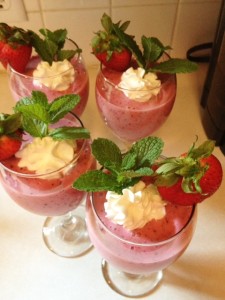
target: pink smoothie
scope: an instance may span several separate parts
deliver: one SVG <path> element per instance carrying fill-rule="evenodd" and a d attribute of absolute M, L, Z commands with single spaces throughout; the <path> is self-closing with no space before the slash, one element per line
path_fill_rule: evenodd
<path fill-rule="evenodd" d="M 59 91 L 53 90 L 49 88 L 42 84 L 38 85 L 33 82 L 33 78 L 32 76 L 33 72 L 40 60 L 41 59 L 37 56 L 31 58 L 24 73 L 22 74 L 16 72 L 11 70 L 9 73 L 9 84 L 13 97 L 17 101 L 24 97 L 29 96 L 33 90 L 41 91 L 45 93 L 50 101 L 54 100 L 54 99 L 67 94 L 78 94 L 80 97 L 80 102 L 73 111 L 75 113 L 80 117 L 86 106 L 88 100 L 89 90 L 89 79 L 88 75 L 82 56 L 78 57 L 74 57 L 70 62 L 71 62 L 75 71 L 75 79 L 68 89 L 63 91 Z"/>
<path fill-rule="evenodd" d="M 177 259 L 184 251 L 190 242 L 194 231 L 196 219 L 196 207 L 176 206 L 169 203 L 166 207 L 166 216 L 160 220 L 153 220 L 146 224 L 143 228 L 130 231 L 123 228 L 123 226 L 115 224 L 105 217 L 105 213 L 103 205 L 105 201 L 105 192 L 94 193 L 94 197 L 89 197 L 87 204 L 87 224 L 90 238 L 93 244 L 105 260 L 119 269 L 126 272 L 132 273 L 145 274 L 164 269 Z M 94 206 L 96 214 L 92 211 Z M 93 202 L 92 207 L 91 198 Z"/>
<path fill-rule="evenodd" d="M 86 193 L 74 189 L 72 186 L 73 182 L 83 173 L 96 167 L 96 162 L 91 153 L 91 141 L 81 139 L 76 141 L 77 145 L 75 158 L 65 167 L 50 174 L 55 176 L 53 177 L 39 176 L 25 168 L 20 168 L 18 165 L 19 159 L 14 156 L 0 164 L 0 179 L 3 186 L 6 191 L 16 203 L 25 209 L 36 214 L 48 216 L 55 216 L 64 214 L 76 208 L 80 204 Z M 74 126 L 81 126 L 80 122 L 73 115 L 69 113 L 62 119 L 51 127 Z M 31 138 L 29 135 L 23 135 L 23 144 L 29 142 Z"/>
<path fill-rule="evenodd" d="M 16 203 L 25 209 L 36 214 L 47 216 L 55 216 L 64 214 L 76 208 L 82 202 L 85 193 L 74 189 L 72 185 L 75 179 L 88 170 L 95 168 L 95 162 L 91 154 L 90 141 L 78 141 L 78 152 L 82 148 L 81 154 L 78 159 L 64 175 L 62 173 L 60 178 L 49 179 L 40 177 L 33 177 L 26 178 L 21 174 L 32 174 L 25 168 L 18 168 L 18 159 L 14 157 L 5 161 L 4 162 L 4 166 L 10 170 L 5 169 L 3 174 L 1 172 L 1 182 L 6 191 Z M 13 171 L 18 172 L 21 176 L 16 176 L 12 173 Z"/>
<path fill-rule="evenodd" d="M 146 102 L 139 102 L 128 98 L 122 91 L 115 88 L 115 87 L 120 81 L 122 73 L 113 71 L 109 69 L 104 68 L 97 74 L 96 85 L 96 99 L 98 108 L 102 117 L 107 125 L 113 132 L 116 135 L 120 138 L 127 141 L 134 141 L 150 135 L 160 127 L 165 121 L 169 115 L 173 107 L 176 95 L 176 75 L 164 75 L 158 76 L 162 84 L 160 93 L 156 96 L 154 96 Z"/>

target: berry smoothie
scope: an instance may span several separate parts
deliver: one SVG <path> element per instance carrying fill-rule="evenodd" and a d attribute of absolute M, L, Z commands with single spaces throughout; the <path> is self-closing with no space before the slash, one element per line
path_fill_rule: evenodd
<path fill-rule="evenodd" d="M 103 258 L 115 267 L 126 272 L 136 274 L 147 274 L 164 269 L 177 259 L 184 251 L 190 242 L 194 231 L 196 220 L 196 208 L 191 206 L 188 207 L 169 204 L 166 205 L 166 214 L 164 218 L 160 220 L 153 220 L 149 222 L 142 228 L 131 230 L 126 230 L 123 226 L 115 224 L 105 217 L 104 205 L 106 192 L 98 192 L 91 195 L 87 202 L 87 223 L 90 239 Z"/>
<path fill-rule="evenodd" d="M 91 141 L 81 139 L 76 141 L 76 147 L 74 159 L 65 166 L 54 171 L 43 173 L 45 174 L 36 174 L 25 167 L 19 167 L 18 163 L 20 159 L 14 156 L 1 163 L 1 173 L 0 171 L 1 183 L 6 191 L 16 203 L 25 209 L 36 214 L 48 216 L 53 216 L 62 215 L 76 208 L 84 198 L 86 192 L 79 191 L 73 188 L 72 185 L 75 179 L 79 177 L 82 173 L 95 168 L 96 164 L 95 160 L 92 155 L 90 145 Z M 65 119 L 61 119 L 57 124 L 69 126 L 71 122 L 69 119 L 65 124 Z M 26 142 L 26 136 L 23 136 L 25 144 L 28 140 Z M 72 126 L 75 126 L 73 120 Z"/>
<path fill-rule="evenodd" d="M 60 90 L 62 91 L 52 89 L 39 82 L 38 84 L 38 78 L 33 77 L 33 72 L 36 68 L 41 59 L 37 56 L 33 56 L 30 60 L 24 73 L 19 73 L 10 68 L 9 73 L 9 84 L 13 97 L 17 101 L 26 96 L 30 96 L 31 92 L 36 90 L 44 92 L 49 100 L 50 101 L 54 100 L 54 99 L 67 94 L 78 94 L 80 97 L 80 101 L 73 111 L 73 112 L 79 116 L 83 113 L 87 103 L 89 94 L 89 79 L 88 75 L 83 58 L 80 54 L 79 56 L 80 57 L 76 56 L 70 61 L 74 69 L 75 73 L 74 80 L 70 86 L 64 90 Z M 57 75 L 56 75 L 51 78 L 57 82 Z M 66 74 L 67 71 L 62 72 Z"/>
<path fill-rule="evenodd" d="M 150 135 L 158 129 L 167 119 L 173 107 L 176 95 L 176 75 L 172 75 L 162 74 L 158 76 L 161 81 L 161 87 L 160 91 L 156 96 L 152 96 L 147 102 L 138 102 L 127 97 L 122 90 L 117 88 L 117 86 L 121 79 L 122 73 L 111 70 L 103 67 L 102 70 L 98 73 L 96 81 L 96 100 L 99 111 L 104 121 L 116 136 L 123 140 L 132 142 Z"/>

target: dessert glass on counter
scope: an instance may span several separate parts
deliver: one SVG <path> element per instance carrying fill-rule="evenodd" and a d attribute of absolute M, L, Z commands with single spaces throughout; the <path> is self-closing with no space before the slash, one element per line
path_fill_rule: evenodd
<path fill-rule="evenodd" d="M 48 248 L 53 252 L 60 256 L 67 257 L 76 257 L 84 253 L 92 247 L 86 228 L 84 203 L 86 199 L 86 192 L 76 190 L 72 186 L 74 179 L 79 177 L 83 173 L 94 168 L 96 164 L 91 152 L 91 141 L 89 135 L 83 136 L 81 132 L 84 128 L 80 119 L 71 112 L 67 113 L 60 119 L 60 115 L 65 107 L 64 102 L 68 103 L 67 96 L 60 109 L 59 104 L 60 100 L 49 110 L 50 114 L 45 111 L 42 115 L 43 109 L 39 110 L 42 97 L 39 97 L 40 102 L 30 110 L 30 114 L 37 109 L 41 112 L 41 117 L 49 119 L 49 115 L 58 120 L 50 125 L 49 131 L 50 135 L 56 133 L 56 140 L 50 136 L 46 136 L 41 138 L 32 136 L 28 133 L 24 131 L 22 137 L 22 144 L 20 150 L 10 157 L 0 162 L 0 174 L 1 182 L 5 190 L 16 203 L 27 211 L 47 217 L 43 227 L 43 238 Z M 35 132 L 41 122 L 36 120 L 33 122 L 31 115 L 28 126 L 34 132 Z M 62 133 L 61 128 L 67 135 L 66 139 L 61 139 Z M 71 131 L 76 130 L 77 137 L 73 138 Z M 45 124 L 41 128 L 41 133 L 47 130 Z M 32 129 L 33 125 L 37 126 L 34 131 Z M 47 99 L 43 107 L 47 106 Z M 20 113 L 13 115 L 19 117 Z M 24 109 L 27 109 L 26 104 Z"/>
<path fill-rule="evenodd" d="M 96 81 L 96 101 L 100 114 L 108 127 L 111 129 L 114 134 L 125 142 L 131 143 L 145 137 L 149 136 L 162 126 L 170 114 L 173 107 L 176 96 L 177 83 L 176 78 L 176 73 L 192 72 L 197 69 L 197 65 L 187 60 L 183 59 L 172 58 L 168 53 L 171 47 L 162 43 L 158 38 L 141 36 L 141 47 L 136 43 L 134 35 L 125 33 L 131 21 L 113 23 L 112 19 L 107 14 L 103 14 L 101 21 L 102 29 L 96 31 L 91 43 L 92 48 L 92 52 L 99 61 L 101 65 Z"/>
<path fill-rule="evenodd" d="M 102 66 L 97 75 L 96 82 L 96 103 L 101 116 L 105 123 L 117 137 L 127 142 L 133 142 L 142 138 L 150 135 L 162 126 L 170 114 L 175 101 L 177 87 L 175 74 L 159 74 L 159 79 L 161 82 L 161 86 L 152 87 L 151 89 L 147 90 L 140 87 L 136 89 L 131 86 L 126 88 L 120 86 L 120 82 L 123 72 L 116 71 Z"/>
<path fill-rule="evenodd" d="M 101 265 L 103 275 L 108 285 L 115 291 L 123 296 L 134 297 L 147 295 L 153 291 L 160 283 L 163 278 L 163 270 L 179 258 L 188 246 L 193 236 L 197 219 L 197 206 L 184 207 L 170 204 L 166 206 L 166 216 L 160 220 L 153 220 L 149 222 L 143 227 L 132 231 L 125 229 L 121 225 L 115 224 L 108 219 L 105 215 L 104 205 L 106 197 L 106 193 L 102 192 L 97 192 L 91 194 L 87 201 L 87 225 L 90 238 L 94 246 L 103 258 Z"/>
<path fill-rule="evenodd" d="M 30 95 L 32 91 L 41 91 L 45 93 L 50 101 L 58 97 L 68 94 L 78 94 L 81 100 L 80 101 L 73 111 L 76 115 L 81 116 L 87 104 L 89 93 L 89 78 L 84 59 L 82 54 L 77 44 L 72 39 L 66 39 L 64 47 L 64 50 L 68 49 L 76 51 L 76 54 L 70 60 L 66 60 L 54 62 L 51 67 L 41 59 L 39 55 L 35 55 L 31 57 L 24 72 L 19 72 L 9 65 L 8 64 L 9 85 L 14 99 L 17 101 L 25 97 Z"/>
<path fill-rule="evenodd" d="M 215 141 L 206 141 L 197 148 L 194 143 L 188 152 L 178 157 L 165 157 L 161 155 L 164 143 L 159 137 L 148 137 L 135 142 L 126 153 L 122 153 L 118 146 L 112 141 L 102 138 L 95 139 L 92 144 L 92 152 L 102 168 L 98 170 L 93 170 L 83 174 L 72 185 L 79 190 L 89 192 L 86 204 L 86 217 L 88 230 L 91 241 L 102 257 L 102 272 L 107 284 L 120 295 L 132 298 L 146 296 L 153 292 L 163 279 L 163 270 L 168 267 L 178 259 L 186 249 L 191 241 L 194 233 L 197 219 L 197 204 L 209 197 L 220 187 L 222 180 L 222 167 L 220 162 L 212 153 L 215 145 Z"/>

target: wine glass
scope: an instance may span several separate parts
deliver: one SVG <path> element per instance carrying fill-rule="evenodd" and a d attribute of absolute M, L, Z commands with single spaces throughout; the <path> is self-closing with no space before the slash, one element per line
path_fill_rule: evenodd
<path fill-rule="evenodd" d="M 25 97 L 30 95 L 32 91 L 41 91 L 46 94 L 50 102 L 59 97 L 68 94 L 78 94 L 80 97 L 80 101 L 73 111 L 77 116 L 81 116 L 87 104 L 89 93 L 89 78 L 84 59 L 81 53 L 79 52 L 70 60 L 70 64 L 66 65 L 63 64 L 54 71 L 54 75 L 48 75 L 34 72 L 41 61 L 41 59 L 38 55 L 32 56 L 26 67 L 25 71 L 22 73 L 15 71 L 10 65 L 8 66 L 9 86 L 14 99 L 17 101 Z M 66 41 L 63 49 L 76 50 L 80 47 L 71 39 L 66 39 Z"/>
<path fill-rule="evenodd" d="M 128 231 L 120 225 L 116 225 L 106 218 L 104 208 L 106 192 L 94 192 L 88 196 L 86 213 L 87 225 L 90 238 L 94 246 L 103 258 L 101 266 L 103 276 L 106 282 L 114 291 L 123 296 L 134 298 L 148 295 L 154 291 L 162 281 L 163 277 L 163 270 L 170 265 L 181 256 L 191 241 L 195 228 L 197 217 L 197 206 L 179 206 L 171 204 L 166 204 L 166 216 L 160 220 L 153 220 L 148 223 L 142 228 Z"/>
<path fill-rule="evenodd" d="M 56 254 L 63 257 L 77 257 L 87 252 L 92 246 L 86 229 L 85 214 L 85 207 L 83 203 L 86 199 L 86 193 L 77 190 L 72 187 L 72 184 L 75 179 L 88 170 L 95 168 L 96 164 L 91 152 L 90 139 L 77 139 L 76 142 L 75 156 L 70 162 L 54 171 L 48 171 L 38 174 L 18 166 L 19 158 L 14 156 L 0 163 L 0 174 L 1 182 L 4 188 L 9 195 L 18 205 L 32 213 L 47 216 L 46 220 L 43 227 L 43 238 L 45 243 L 50 250 Z M 56 123 L 54 127 L 70 126 L 75 127 L 83 127 L 81 120 L 72 113 L 68 113 L 65 117 Z M 23 144 L 30 143 L 31 137 L 27 134 L 23 134 Z"/>
<path fill-rule="evenodd" d="M 168 117 L 173 107 L 176 95 L 176 90 L 177 86 L 176 79 L 176 74 L 167 74 L 159 73 L 158 78 L 161 82 L 160 92 L 158 92 L 159 88 L 155 87 L 150 90 L 143 89 L 133 90 L 132 88 L 128 89 L 121 87 L 120 83 L 122 72 L 115 71 L 105 67 L 102 65 L 97 75 L 95 88 L 96 100 L 97 106 L 101 116 L 105 123 L 118 138 L 126 143 L 131 143 L 145 137 L 150 135 L 161 127 Z M 139 100 L 145 98 L 144 102 Z"/>

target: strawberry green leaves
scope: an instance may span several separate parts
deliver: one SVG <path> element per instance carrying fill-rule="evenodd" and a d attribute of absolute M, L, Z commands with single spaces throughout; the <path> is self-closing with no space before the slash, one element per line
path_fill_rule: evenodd
<path fill-rule="evenodd" d="M 89 132 L 85 128 L 81 127 L 80 128 L 74 127 L 63 127 L 54 129 L 50 129 L 50 125 L 54 124 L 64 117 L 68 113 L 79 103 L 80 99 L 79 95 L 70 94 L 72 95 L 65 95 L 55 99 L 53 102 L 49 103 L 47 98 L 45 94 L 39 91 L 32 91 L 31 97 L 27 97 L 20 100 L 16 105 L 14 109 L 16 113 L 20 113 L 22 116 L 22 121 L 23 129 L 27 132 L 34 137 L 41 137 L 50 136 L 55 139 L 68 139 L 85 138 L 89 138 L 90 136 Z"/>
<path fill-rule="evenodd" d="M 204 175 L 208 169 L 208 164 L 203 164 L 201 160 L 210 156 L 212 153 L 215 146 L 215 141 L 207 140 L 199 146 L 195 148 L 195 142 L 192 146 L 188 153 L 184 156 L 177 158 L 176 157 L 168 158 L 164 160 L 158 164 L 159 166 L 156 171 L 158 175 L 155 184 L 159 186 L 172 186 L 182 177 L 182 188 L 185 193 L 192 193 L 196 191 L 201 194 L 201 188 L 199 183 L 201 179 Z"/>
<path fill-rule="evenodd" d="M 6 135 L 14 133 L 16 130 L 20 129 L 22 124 L 21 121 L 21 117 L 20 113 L 18 113 L 10 115 L 1 113 L 0 116 L 0 136 L 6 134 Z"/>
<path fill-rule="evenodd" d="M 108 139 L 100 138 L 93 141 L 92 146 L 92 152 L 96 159 L 103 166 L 102 170 L 98 170 L 90 171 L 82 175 L 74 182 L 73 187 L 79 190 L 94 191 L 110 190 L 120 194 L 125 187 L 131 186 L 138 182 L 142 176 L 150 176 L 154 173 L 151 166 L 156 159 L 160 156 L 163 147 L 163 143 L 161 139 L 156 137 L 147 137 L 135 143 L 127 153 L 122 154 L 118 146 Z"/>

